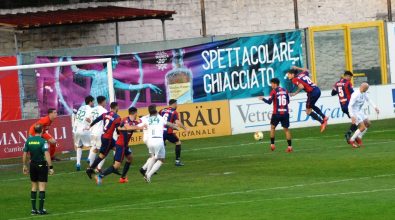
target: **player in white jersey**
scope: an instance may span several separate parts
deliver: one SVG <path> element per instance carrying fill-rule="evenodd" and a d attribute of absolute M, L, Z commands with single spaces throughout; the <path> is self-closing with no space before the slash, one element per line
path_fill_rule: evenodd
<path fill-rule="evenodd" d="M 103 132 L 103 121 L 101 121 L 97 123 L 90 129 L 91 133 L 91 146 L 89 156 L 88 155 L 89 165 L 91 166 L 96 158 L 96 154 L 97 154 L 101 146 L 101 136 Z M 106 106 L 106 98 L 103 96 L 99 96 L 96 98 L 98 105 L 92 109 L 90 116 L 90 120 L 91 122 L 101 115 L 108 112 L 109 111 L 105 108 Z M 100 171 L 105 161 L 105 159 L 104 159 L 98 164 L 97 169 Z"/>
<path fill-rule="evenodd" d="M 90 140 L 90 133 L 87 129 L 89 126 L 89 119 L 88 119 L 91 113 L 92 108 L 94 104 L 94 98 L 91 96 L 87 96 L 85 99 L 85 105 L 82 105 L 78 110 L 74 117 L 74 125 L 73 129 L 74 137 L 74 145 L 76 149 L 76 160 L 77 158 L 76 166 L 76 170 L 79 171 L 81 166 L 82 148 L 84 146 L 89 146 L 91 145 Z"/>
<path fill-rule="evenodd" d="M 354 91 L 351 97 L 348 107 L 349 113 L 352 119 L 352 123 L 358 126 L 358 128 L 352 136 L 349 141 L 353 148 L 357 148 L 362 146 L 362 139 L 363 135 L 367 132 L 368 128 L 371 124 L 368 118 L 364 112 L 362 108 L 366 102 L 373 106 L 377 114 L 379 114 L 379 110 L 377 106 L 373 103 L 367 95 L 367 91 L 369 87 L 369 83 L 362 83 L 358 90 Z"/>
<path fill-rule="evenodd" d="M 147 182 L 151 182 L 151 177 L 155 172 L 159 170 L 164 161 L 165 157 L 165 148 L 163 138 L 163 134 L 164 126 L 168 126 L 173 128 L 177 130 L 179 128 L 175 124 L 165 121 L 163 117 L 159 115 L 156 109 L 156 105 L 150 105 L 148 108 L 149 113 L 149 117 L 143 117 L 141 123 L 137 126 L 142 127 L 147 126 L 146 136 L 146 143 L 149 150 L 150 156 L 147 161 L 147 167 L 144 178 Z"/>
<path fill-rule="evenodd" d="M 148 150 L 149 151 L 149 149 L 147 145 L 147 141 L 149 137 L 148 133 L 148 129 L 143 129 L 143 141 L 146 146 L 147 146 Z M 140 172 L 144 177 L 148 166 L 148 159 L 147 162 L 140 168 Z M 149 113 L 148 115 L 142 116 L 140 119 L 140 123 L 144 121 L 147 121 L 150 116 Z M 151 152 L 149 152 L 149 154 L 150 158 L 151 156 Z"/>

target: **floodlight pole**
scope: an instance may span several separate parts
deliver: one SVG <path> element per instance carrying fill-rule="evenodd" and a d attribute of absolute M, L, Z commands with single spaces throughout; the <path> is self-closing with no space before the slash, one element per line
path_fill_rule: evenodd
<path fill-rule="evenodd" d="M 112 63 L 112 59 L 110 58 L 102 58 L 98 59 L 85 60 L 73 61 L 69 61 L 52 63 L 32 64 L 25 65 L 11 66 L 0 67 L 0 71 L 21 70 L 30 69 L 45 68 L 49 67 L 66 66 L 76 65 L 87 64 L 102 63 L 106 63 L 107 65 L 107 72 L 108 82 L 109 94 L 110 102 L 114 102 L 115 100 L 115 93 L 113 87 L 113 80 Z"/>

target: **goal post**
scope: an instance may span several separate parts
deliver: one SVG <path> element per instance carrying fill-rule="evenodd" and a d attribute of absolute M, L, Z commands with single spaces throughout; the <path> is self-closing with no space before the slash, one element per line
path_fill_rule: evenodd
<path fill-rule="evenodd" d="M 32 64 L 23 65 L 11 66 L 0 67 L 0 72 L 3 71 L 18 70 L 35 69 L 52 67 L 69 66 L 76 65 L 89 64 L 106 63 L 107 69 L 108 85 L 110 102 L 114 102 L 115 100 L 115 92 L 113 86 L 113 78 L 112 63 L 112 59 L 110 58 L 99 58 L 97 59 L 93 59 L 74 61 L 66 61 L 50 63 Z"/>

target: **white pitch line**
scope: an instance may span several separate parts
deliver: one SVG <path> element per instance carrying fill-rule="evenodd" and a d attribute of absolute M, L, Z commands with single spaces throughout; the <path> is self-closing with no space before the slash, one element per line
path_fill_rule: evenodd
<path fill-rule="evenodd" d="M 267 191 L 272 190 L 289 189 L 294 188 L 298 188 L 317 185 L 322 185 L 339 183 L 378 178 L 395 176 L 395 173 L 391 173 L 387 174 L 384 174 L 372 176 L 353 178 L 334 180 L 303 184 L 298 184 L 287 186 L 283 186 L 267 188 L 255 189 L 249 190 L 228 192 L 224 193 L 210 194 L 206 195 L 189 197 L 172 199 L 163 200 L 138 204 L 120 205 L 103 208 L 92 209 L 84 210 L 69 212 L 57 213 L 49 215 L 48 217 L 87 213 L 92 212 L 111 211 L 117 209 L 148 209 L 146 206 L 151 205 L 170 202 L 176 202 L 188 200 L 196 200 L 215 197 L 236 195 Z M 362 193 L 375 192 L 379 192 L 379 189 L 369 191 L 349 192 L 343 193 L 321 194 L 307 196 L 295 197 L 289 197 L 273 198 L 258 200 L 251 200 L 251 202 L 256 201 L 274 200 L 291 199 L 311 198 L 320 197 L 340 195 L 355 194 Z M 23 219 L 30 219 L 35 217 L 31 217 L 17 218 L 12 220 Z M 395 190 L 395 188 L 388 189 L 380 189 L 383 191 L 390 191 Z M 238 203 L 239 202 L 223 203 L 226 204 Z M 136 207 L 134 206 L 145 206 L 145 207 Z M 156 209 L 161 207 L 155 206 Z M 176 206 L 168 206 L 171 207 L 178 207 Z M 189 205 L 184 207 L 191 207 Z"/>
<path fill-rule="evenodd" d="M 263 152 L 265 153 L 253 154 L 237 155 L 220 158 L 214 158 L 202 159 L 187 161 L 185 162 L 191 163 L 208 161 L 217 160 L 226 160 L 230 159 L 257 156 L 272 154 L 271 152 Z M 5 182 L 21 180 L 26 180 L 30 178 L 28 177 L 22 177 L 20 178 L 6 179 L 0 180 L 0 182 Z M 314 147 L 312 148 L 306 148 L 302 149 L 294 150 L 295 152 L 306 151 L 314 151 L 318 149 L 323 149 L 321 148 Z M 365 146 L 374 145 L 380 144 L 391 143 L 395 142 L 395 141 L 386 141 L 384 142 L 378 142 L 365 144 Z M 53 177 L 55 177 L 61 175 L 73 174 L 80 173 L 84 173 L 82 172 L 77 172 L 73 171 L 75 172 L 68 172 L 55 174 Z M 331 147 L 330 149 L 335 148 L 343 148 L 349 145 L 340 145 L 335 147 Z M 234 145 L 232 146 L 236 146 L 238 145 Z"/>
<path fill-rule="evenodd" d="M 237 191 L 199 196 L 180 198 L 164 200 L 157 201 L 138 204 L 120 205 L 103 208 L 92 209 L 69 212 L 51 214 L 46 217 L 59 216 L 97 212 L 110 211 L 122 209 L 140 209 L 163 208 L 168 208 L 191 207 L 205 206 L 216 205 L 224 205 L 242 203 L 247 203 L 263 201 L 274 200 L 283 200 L 296 199 L 311 198 L 324 197 L 357 194 L 371 193 L 378 192 L 391 191 L 395 190 L 395 188 L 381 189 L 370 190 L 350 192 L 337 193 L 325 194 L 320 194 L 304 196 L 294 197 L 285 197 L 271 198 L 256 200 L 237 201 L 233 202 L 215 203 L 208 203 L 191 205 L 179 206 L 165 206 L 145 207 L 148 205 L 153 205 L 163 203 L 179 201 L 192 200 L 196 200 L 214 197 L 227 196 L 235 195 L 252 193 L 262 191 L 296 188 L 318 185 L 330 184 L 360 180 L 364 180 L 368 179 L 395 176 L 395 173 L 391 174 L 385 174 L 366 177 L 352 178 L 336 180 L 319 182 L 312 183 L 306 184 L 299 184 L 293 185 L 258 189 L 241 191 Z M 29 217 L 17 218 L 11 220 L 31 219 L 36 216 L 30 216 Z M 136 206 L 145 206 L 143 207 L 134 207 Z"/>

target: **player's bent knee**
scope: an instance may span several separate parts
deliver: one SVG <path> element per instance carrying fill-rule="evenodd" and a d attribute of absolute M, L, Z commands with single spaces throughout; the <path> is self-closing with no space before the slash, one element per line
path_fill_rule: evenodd
<path fill-rule="evenodd" d="M 121 164 L 120 162 L 116 161 L 115 162 L 113 166 L 115 169 L 119 169 Z"/>

